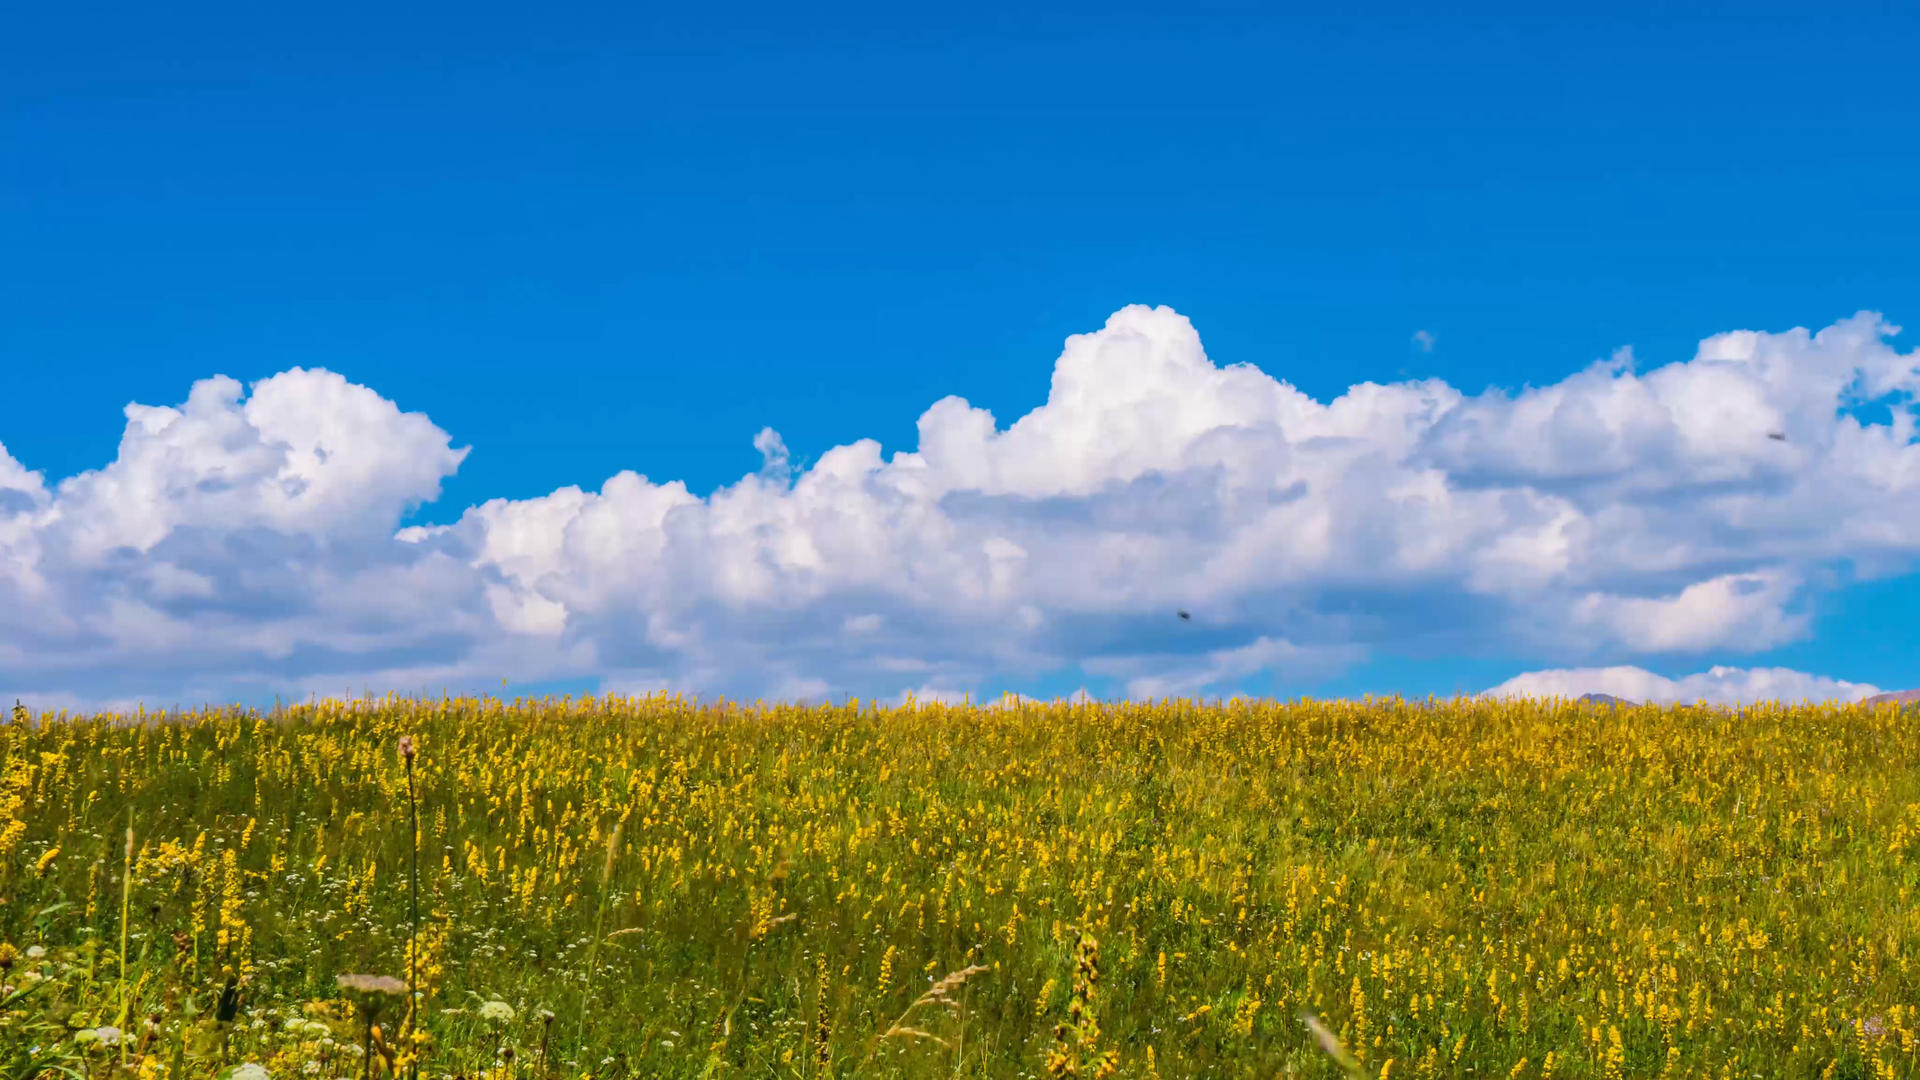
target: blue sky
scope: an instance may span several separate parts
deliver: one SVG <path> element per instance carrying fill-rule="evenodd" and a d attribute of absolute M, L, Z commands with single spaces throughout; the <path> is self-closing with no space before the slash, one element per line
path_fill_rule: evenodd
<path fill-rule="evenodd" d="M 0 689 L 72 704 L 393 689 L 662 687 L 766 697 L 1185 692 L 1332 696 L 1588 687 L 1647 697 L 1855 696 L 1913 685 L 1920 464 L 1894 423 L 1915 387 L 1912 335 L 1830 328 L 1865 310 L 1891 326 L 1920 319 L 1912 17 L 1832 16 L 1423 17 L 1376 6 L 1363 18 L 1091 12 L 644 10 L 94 8 L 42 5 L 0 44 L 0 391 Z M 1653 395 L 1668 433 L 1634 429 L 1628 396 L 1590 385 L 1601 435 L 1553 451 L 1517 410 L 1489 413 L 1503 447 L 1461 442 L 1462 403 L 1555 388 L 1628 346 L 1643 378 L 1735 330 L 1778 335 L 1733 347 L 1745 381 L 1696 375 Z M 1045 424 L 1047 437 L 955 449 L 940 483 L 892 511 L 884 459 L 922 449 L 930 407 L 954 394 L 1007 427 L 1044 406 L 1068 336 L 1098 332 L 1086 386 L 1137 385 L 1143 395 Z M 1359 384 L 1446 387 L 1414 419 L 1309 419 L 1284 402 L 1244 415 L 1198 365 L 1250 365 L 1324 408 Z M 1485 566 L 1502 540 L 1538 547 L 1547 520 L 1576 538 L 1527 593 Z M 808 496 L 783 486 L 831 451 L 869 438 L 880 456 Z M 1424 476 L 1456 499 L 1444 526 L 1395 496 L 1348 500 Z M 700 502 L 669 530 L 651 489 L 601 490 L 624 469 Z M 1394 461 L 1307 464 L 1331 430 Z M 1792 438 L 1747 452 L 1728 427 L 1790 418 Z M 1275 542 L 1288 514 L 1333 530 L 1327 551 Z M 1600 461 L 1604 479 L 1528 471 L 1556 453 Z M 1261 518 L 1219 487 L 1221 469 L 1276 504 Z M 129 403 L 180 410 L 128 444 Z M 469 507 L 520 500 L 512 529 Z M 620 524 L 589 527 L 569 485 Z"/>

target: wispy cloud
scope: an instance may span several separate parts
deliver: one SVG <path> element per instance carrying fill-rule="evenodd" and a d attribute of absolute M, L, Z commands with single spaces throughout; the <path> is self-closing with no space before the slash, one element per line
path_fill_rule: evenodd
<path fill-rule="evenodd" d="M 1897 329 L 1865 313 L 1818 331 L 1732 332 L 1703 341 L 1695 358 L 1638 375 L 1624 353 L 1537 388 L 1468 397 L 1438 380 L 1359 384 L 1324 404 L 1251 365 L 1215 366 L 1188 320 L 1168 309 L 1132 306 L 1065 344 L 1046 403 L 1006 427 L 957 396 L 936 401 L 919 419 L 917 449 L 890 455 L 861 438 L 796 471 L 775 430 L 753 436 L 762 467 L 706 498 L 632 472 L 532 499 L 486 501 L 437 526 L 395 529 L 410 506 L 432 501 L 467 452 L 428 419 L 327 371 L 292 369 L 250 388 L 223 377 L 196 382 L 178 408 L 132 405 L 116 459 L 55 486 L 0 451 L 0 691 L 91 699 L 214 700 L 268 694 L 495 685 L 498 680 L 603 676 L 608 687 L 805 698 L 965 692 L 1071 668 L 1120 680 L 1132 694 L 1207 693 L 1256 672 L 1315 678 L 1434 640 L 1543 665 L 1750 654 L 1805 637 L 1821 567 L 1838 560 L 1886 568 L 1920 553 L 1920 449 L 1913 444 L 1920 363 L 1886 341 Z M 1890 400 L 1891 423 L 1864 425 L 1844 410 L 1866 398 Z"/>
<path fill-rule="evenodd" d="M 1425 329 L 1415 331 L 1411 338 L 1411 342 L 1414 348 L 1423 353 L 1432 353 L 1435 342 L 1434 335 Z"/>

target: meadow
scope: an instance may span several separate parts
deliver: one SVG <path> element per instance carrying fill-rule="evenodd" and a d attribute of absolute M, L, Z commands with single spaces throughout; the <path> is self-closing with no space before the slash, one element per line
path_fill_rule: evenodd
<path fill-rule="evenodd" d="M 115 717 L 15 716 L 0 737 L 0 1078 L 617 1077 L 1907 1077 L 1915 1075 L 1915 849 L 1920 840 L 1920 718 L 1895 706 L 1603 707 L 1564 701 L 1024 704 L 1007 707 L 741 706 L 662 696 L 640 699 L 322 701 L 282 709 Z"/>

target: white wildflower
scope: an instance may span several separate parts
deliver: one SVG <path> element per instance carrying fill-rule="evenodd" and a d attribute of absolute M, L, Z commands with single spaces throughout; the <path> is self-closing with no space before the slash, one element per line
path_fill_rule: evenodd
<path fill-rule="evenodd" d="M 308 1038 L 323 1037 L 329 1034 L 330 1030 L 324 1022 L 310 1018 L 298 1017 L 288 1021 L 284 1029 L 288 1035 L 297 1038 Z"/>
<path fill-rule="evenodd" d="M 480 1006 L 478 1013 L 481 1019 L 491 1022 L 504 1024 L 512 1021 L 514 1017 L 514 1009 L 504 1001 L 490 1000 Z"/>
<path fill-rule="evenodd" d="M 270 1080 L 270 1074 L 266 1068 L 256 1063 L 249 1062 L 236 1067 L 229 1075 L 229 1080 Z"/>

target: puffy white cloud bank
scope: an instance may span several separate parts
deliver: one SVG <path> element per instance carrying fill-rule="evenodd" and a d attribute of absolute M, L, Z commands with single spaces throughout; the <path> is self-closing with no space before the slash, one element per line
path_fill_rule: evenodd
<path fill-rule="evenodd" d="M 1920 358 L 1889 343 L 1897 328 L 1866 312 L 1816 332 L 1728 332 L 1702 341 L 1695 358 L 1638 375 L 1626 350 L 1545 387 L 1469 396 L 1437 380 L 1357 385 L 1325 405 L 1250 364 L 1215 365 L 1188 320 L 1169 309 L 1132 306 L 1065 344 L 1045 404 L 1005 427 L 958 396 L 938 400 L 918 419 L 918 449 L 889 456 L 870 438 L 837 447 L 797 475 L 774 430 L 753 437 L 764 467 L 706 498 L 625 470 L 600 487 L 475 505 L 444 526 L 397 528 L 409 508 L 432 501 L 467 452 L 428 419 L 327 371 L 292 369 L 247 388 L 224 376 L 196 382 L 178 407 L 131 405 L 116 459 L 52 487 L 0 448 L 0 689 L 54 703 L 223 700 L 266 694 L 482 686 L 493 680 L 600 676 L 609 691 L 665 689 L 753 698 L 951 696 L 1068 669 L 1118 681 L 1130 696 L 1207 694 L 1264 671 L 1283 681 L 1322 679 L 1383 655 L 1521 657 L 1541 670 L 1502 685 L 1526 693 L 1604 689 L 1627 697 L 1862 696 L 1877 689 L 1772 669 L 1723 669 L 1671 682 L 1628 664 L 1654 655 L 1709 660 L 1764 651 L 1810 634 L 1810 602 L 1843 562 L 1869 575 L 1904 572 L 1920 549 L 1920 449 L 1914 441 Z M 1862 423 L 1847 410 L 1875 400 L 1891 405 L 1890 423 Z"/>

